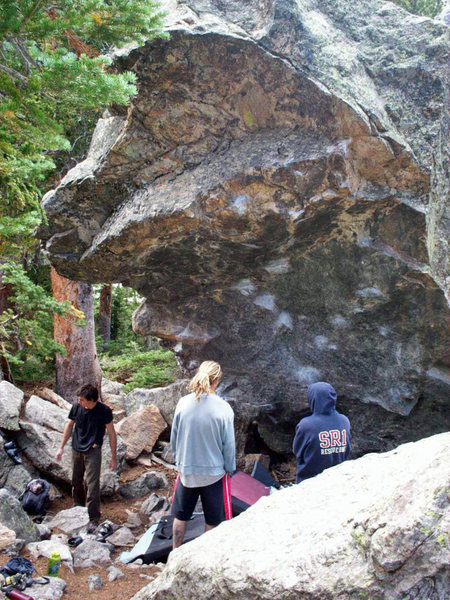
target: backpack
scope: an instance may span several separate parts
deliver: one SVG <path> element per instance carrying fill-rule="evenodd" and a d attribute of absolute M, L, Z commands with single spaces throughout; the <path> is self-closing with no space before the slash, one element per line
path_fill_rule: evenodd
<path fill-rule="evenodd" d="M 46 513 L 45 504 L 49 495 L 50 485 L 45 479 L 34 479 L 28 483 L 24 492 L 20 498 L 22 507 L 28 514 L 35 515 L 42 515 Z"/>

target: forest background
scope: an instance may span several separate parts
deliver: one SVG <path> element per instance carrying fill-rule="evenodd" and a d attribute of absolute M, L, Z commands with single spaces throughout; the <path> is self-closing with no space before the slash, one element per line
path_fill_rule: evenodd
<path fill-rule="evenodd" d="M 72 327 L 86 327 L 86 315 L 70 302 L 56 300 L 53 295 L 51 269 L 36 234 L 36 229 L 46 221 L 40 202 L 45 192 L 57 186 L 69 169 L 85 158 L 96 121 L 111 104 L 127 105 L 138 92 L 138 83 L 133 72 L 117 73 L 113 71 L 111 54 L 113 50 L 131 42 L 142 43 L 163 33 L 164 14 L 158 4 L 150 0 L 59 0 L 50 3 L 45 0 L 0 0 L 0 366 L 4 377 L 18 384 L 51 383 L 55 378 L 59 357 L 76 350 L 60 345 L 54 326 L 54 314 L 59 315 Z M 104 375 L 126 383 L 126 390 L 167 384 L 176 377 L 176 362 L 172 352 L 159 348 L 156 340 L 136 336 L 131 329 L 131 317 L 141 300 L 136 292 L 118 284 L 100 283 L 91 289 L 95 310 L 96 345 Z M 442 9 L 442 0 L 395 0 L 396 4 L 415 14 L 435 17 Z"/>

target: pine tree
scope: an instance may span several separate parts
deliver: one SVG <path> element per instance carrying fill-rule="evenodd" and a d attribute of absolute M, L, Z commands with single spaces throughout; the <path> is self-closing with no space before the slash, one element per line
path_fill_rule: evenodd
<path fill-rule="evenodd" d="M 43 288 L 33 283 L 22 266 L 23 260 L 37 246 L 32 234 L 44 217 L 39 202 L 43 192 L 54 183 L 49 180 L 61 151 L 70 151 L 82 128 L 86 132 L 86 121 L 92 123 L 110 103 L 127 104 L 137 91 L 135 74 L 129 73 L 115 74 L 111 68 L 111 59 L 107 54 L 112 48 L 132 42 L 142 42 L 162 33 L 163 14 L 158 11 L 158 4 L 148 0 L 27 0 L 0 0 L 0 305 L 9 307 L 0 312 L 0 357 L 24 356 L 27 345 L 32 351 L 45 340 L 45 355 L 53 356 L 56 346 L 51 345 L 43 323 L 33 325 L 33 310 L 28 308 L 39 304 L 59 313 L 67 311 L 66 305 L 57 308 Z M 27 337 L 19 324 L 27 321 L 29 326 Z"/>

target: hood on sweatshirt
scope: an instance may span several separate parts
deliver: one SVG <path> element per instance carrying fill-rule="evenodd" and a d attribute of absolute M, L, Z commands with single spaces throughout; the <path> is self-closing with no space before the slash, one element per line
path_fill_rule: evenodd
<path fill-rule="evenodd" d="M 330 414 L 336 407 L 337 394 L 333 387 L 329 384 L 325 382 L 317 382 L 309 386 L 307 392 L 307 399 L 312 412 L 315 414 Z"/>

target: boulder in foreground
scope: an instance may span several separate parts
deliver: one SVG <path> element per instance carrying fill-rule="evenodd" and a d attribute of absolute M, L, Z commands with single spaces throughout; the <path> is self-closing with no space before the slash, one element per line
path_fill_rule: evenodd
<path fill-rule="evenodd" d="M 450 557 L 448 533 L 450 529 L 449 495 L 450 471 L 450 433 L 443 433 L 380 455 L 371 454 L 328 470 L 317 477 L 264 498 L 246 512 L 172 553 L 165 569 L 155 581 L 134 596 L 132 600 L 179 600 L 187 598 L 270 600 L 306 599 L 311 600 L 411 600 L 415 599 L 444 600 L 450 596 Z"/>

